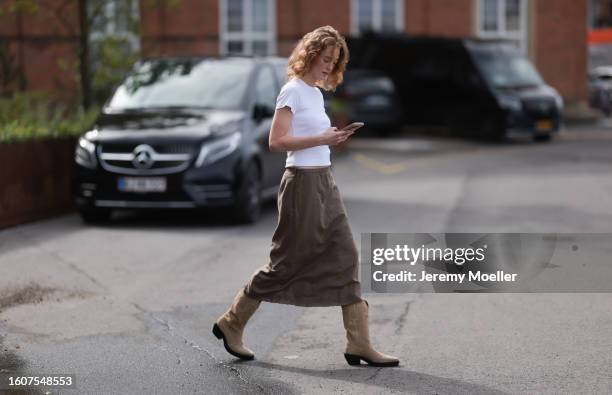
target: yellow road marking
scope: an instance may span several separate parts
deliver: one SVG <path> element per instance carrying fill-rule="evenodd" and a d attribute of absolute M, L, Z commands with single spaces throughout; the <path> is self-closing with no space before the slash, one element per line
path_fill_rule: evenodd
<path fill-rule="evenodd" d="M 361 153 L 353 154 L 353 159 L 357 162 L 369 168 L 384 174 L 394 174 L 402 171 L 409 167 L 412 161 L 403 161 L 395 163 L 390 164 L 386 164 L 371 158 Z"/>

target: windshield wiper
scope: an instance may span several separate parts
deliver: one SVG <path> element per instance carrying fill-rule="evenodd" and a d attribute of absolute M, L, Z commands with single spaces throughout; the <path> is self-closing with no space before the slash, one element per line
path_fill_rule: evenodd
<path fill-rule="evenodd" d="M 215 108 L 211 106 L 188 105 L 167 105 L 165 106 L 157 106 L 145 107 L 155 110 L 205 110 Z"/>
<path fill-rule="evenodd" d="M 118 108 L 109 108 L 108 110 L 111 112 L 138 113 L 145 112 L 169 111 L 184 112 L 199 112 L 199 111 L 212 109 L 215 107 L 209 106 L 200 106 L 192 105 L 194 106 L 178 105 L 171 105 L 167 106 L 152 106 L 140 107 Z"/>

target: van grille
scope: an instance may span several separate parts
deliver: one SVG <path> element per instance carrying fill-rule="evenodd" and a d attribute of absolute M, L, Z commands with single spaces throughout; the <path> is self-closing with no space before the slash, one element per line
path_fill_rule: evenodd
<path fill-rule="evenodd" d="M 556 107 L 554 99 L 546 98 L 532 98 L 528 99 L 523 99 L 523 105 L 528 114 L 540 116 L 544 115 L 553 116 L 556 112 Z"/>
<path fill-rule="evenodd" d="M 196 153 L 197 149 L 195 145 L 182 143 L 176 144 L 151 144 L 117 143 L 105 143 L 99 145 L 97 149 L 98 158 L 102 167 L 106 170 L 114 173 L 134 175 L 154 175 L 178 173 L 185 170 L 189 165 Z"/>

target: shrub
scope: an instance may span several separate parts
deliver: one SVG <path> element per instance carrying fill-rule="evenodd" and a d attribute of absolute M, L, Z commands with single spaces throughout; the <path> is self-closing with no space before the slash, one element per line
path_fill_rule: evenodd
<path fill-rule="evenodd" d="M 77 136 L 91 127 L 100 109 L 95 109 L 85 112 L 79 109 L 72 108 L 59 102 L 50 100 L 47 94 L 40 92 L 15 93 L 11 98 L 0 98 L 0 143 L 18 142 L 35 139 Z"/>

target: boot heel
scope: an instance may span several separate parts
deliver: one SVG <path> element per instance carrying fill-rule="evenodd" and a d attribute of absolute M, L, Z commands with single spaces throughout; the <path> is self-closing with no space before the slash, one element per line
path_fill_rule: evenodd
<path fill-rule="evenodd" d="M 220 329 L 216 323 L 215 323 L 213 327 L 212 331 L 214 335 L 217 339 L 222 339 L 223 337 L 223 333 Z"/>
<path fill-rule="evenodd" d="M 360 365 L 360 361 L 361 359 L 360 357 L 356 355 L 350 354 L 345 353 L 344 356 L 348 364 L 352 366 L 356 365 Z"/>

